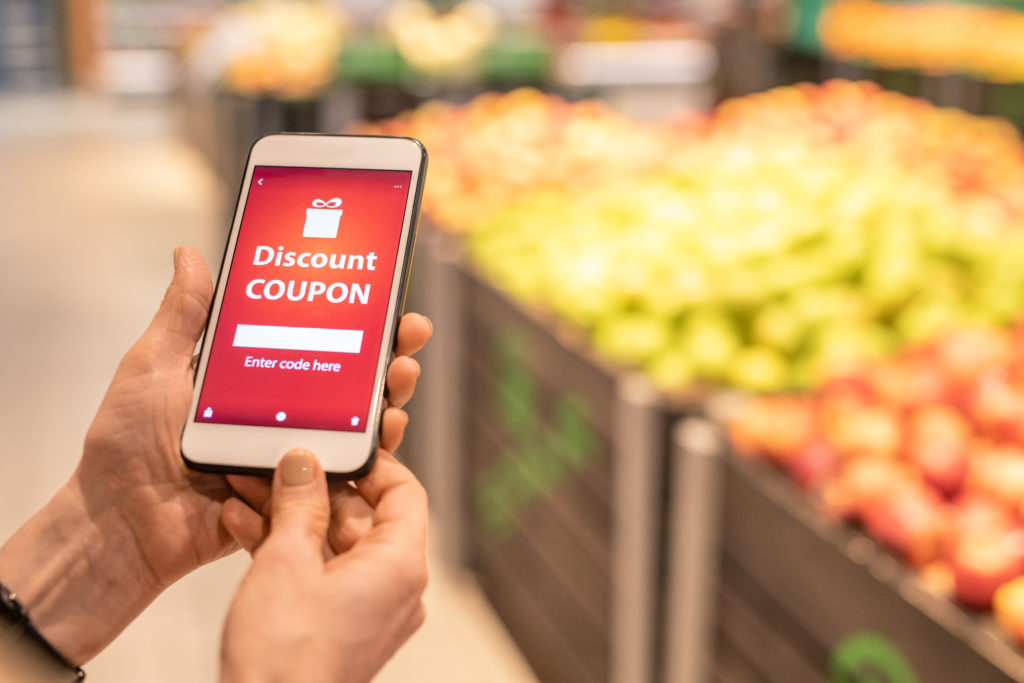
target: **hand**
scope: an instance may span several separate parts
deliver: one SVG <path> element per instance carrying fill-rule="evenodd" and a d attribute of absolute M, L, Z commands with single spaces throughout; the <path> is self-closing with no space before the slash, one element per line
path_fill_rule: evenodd
<path fill-rule="evenodd" d="M 381 452 L 370 474 L 349 487 L 370 512 L 370 527 L 338 555 L 325 559 L 323 551 L 332 513 L 325 476 L 314 456 L 306 451 L 290 451 L 282 460 L 272 481 L 270 534 L 254 553 L 254 560 L 235 597 L 225 624 L 221 657 L 222 682 L 245 681 L 360 683 L 368 681 L 423 622 L 425 613 L 421 598 L 427 579 L 426 546 L 427 510 L 426 493 L 413 475 L 387 452 Z"/>
<path fill-rule="evenodd" d="M 428 319 L 415 313 L 404 316 L 399 329 L 394 359 L 389 367 L 387 376 L 388 406 L 383 414 L 381 433 L 376 458 L 390 457 L 401 443 L 408 420 L 403 408 L 412 397 L 420 370 L 419 365 L 411 356 L 424 347 L 432 334 L 432 326 Z M 239 497 L 226 500 L 220 513 L 223 524 L 243 548 L 252 553 L 267 536 L 270 528 L 271 481 L 264 477 L 237 475 L 227 475 L 227 480 Z M 372 523 L 372 510 L 347 482 L 330 482 L 328 487 L 332 514 L 324 549 L 325 557 L 343 552 L 368 531 Z"/>
<path fill-rule="evenodd" d="M 175 275 L 149 328 L 123 358 L 86 437 L 82 460 L 69 480 L 51 501 L 0 548 L 0 580 L 18 593 L 38 630 L 72 663 L 81 665 L 101 650 L 166 587 L 196 567 L 229 553 L 239 547 L 220 522 L 222 503 L 234 494 L 224 477 L 187 470 L 180 456 L 180 435 L 187 416 L 193 384 L 192 356 L 207 319 L 213 288 L 208 269 L 198 251 L 185 247 L 175 250 Z M 426 320 L 412 314 L 413 326 L 423 325 Z M 415 377 L 401 389 L 411 395 Z"/>

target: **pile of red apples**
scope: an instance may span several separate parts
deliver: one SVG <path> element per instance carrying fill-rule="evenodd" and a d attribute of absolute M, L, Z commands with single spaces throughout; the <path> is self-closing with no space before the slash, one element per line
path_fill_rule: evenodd
<path fill-rule="evenodd" d="M 927 584 L 973 610 L 995 609 L 996 615 L 1011 634 L 1024 644 L 1024 328 L 1009 330 L 981 328 L 951 332 L 938 340 L 828 384 L 812 394 L 761 397 L 747 402 L 730 421 L 730 434 L 736 451 L 745 456 L 769 459 L 808 492 L 826 517 L 855 523 L 918 570 Z"/>

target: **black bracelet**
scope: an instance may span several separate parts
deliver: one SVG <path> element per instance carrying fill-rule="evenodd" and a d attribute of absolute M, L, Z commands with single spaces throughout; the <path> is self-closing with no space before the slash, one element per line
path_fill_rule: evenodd
<path fill-rule="evenodd" d="M 57 664 L 76 676 L 78 681 L 85 680 L 85 673 L 81 668 L 72 666 L 36 629 L 31 623 L 28 613 L 19 601 L 16 594 L 0 582 L 0 631 L 9 630 L 32 642 Z"/>

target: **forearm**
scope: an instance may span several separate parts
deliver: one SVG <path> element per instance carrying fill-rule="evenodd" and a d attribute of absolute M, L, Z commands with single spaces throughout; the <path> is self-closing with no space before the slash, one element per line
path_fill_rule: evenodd
<path fill-rule="evenodd" d="M 36 629 L 73 665 L 81 665 L 100 651 L 157 596 L 160 589 L 148 570 L 139 562 L 135 539 L 128 528 L 110 511 L 90 514 L 74 479 L 58 491 L 51 501 L 23 525 L 0 549 L 0 582 L 16 593 Z"/>

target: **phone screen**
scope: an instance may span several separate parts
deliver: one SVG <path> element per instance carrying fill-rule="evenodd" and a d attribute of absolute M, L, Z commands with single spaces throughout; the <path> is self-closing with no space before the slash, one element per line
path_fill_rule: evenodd
<path fill-rule="evenodd" d="M 398 253 L 411 177 L 410 171 L 264 166 L 255 166 L 249 187 L 195 416 L 196 422 L 365 432 Z"/>

